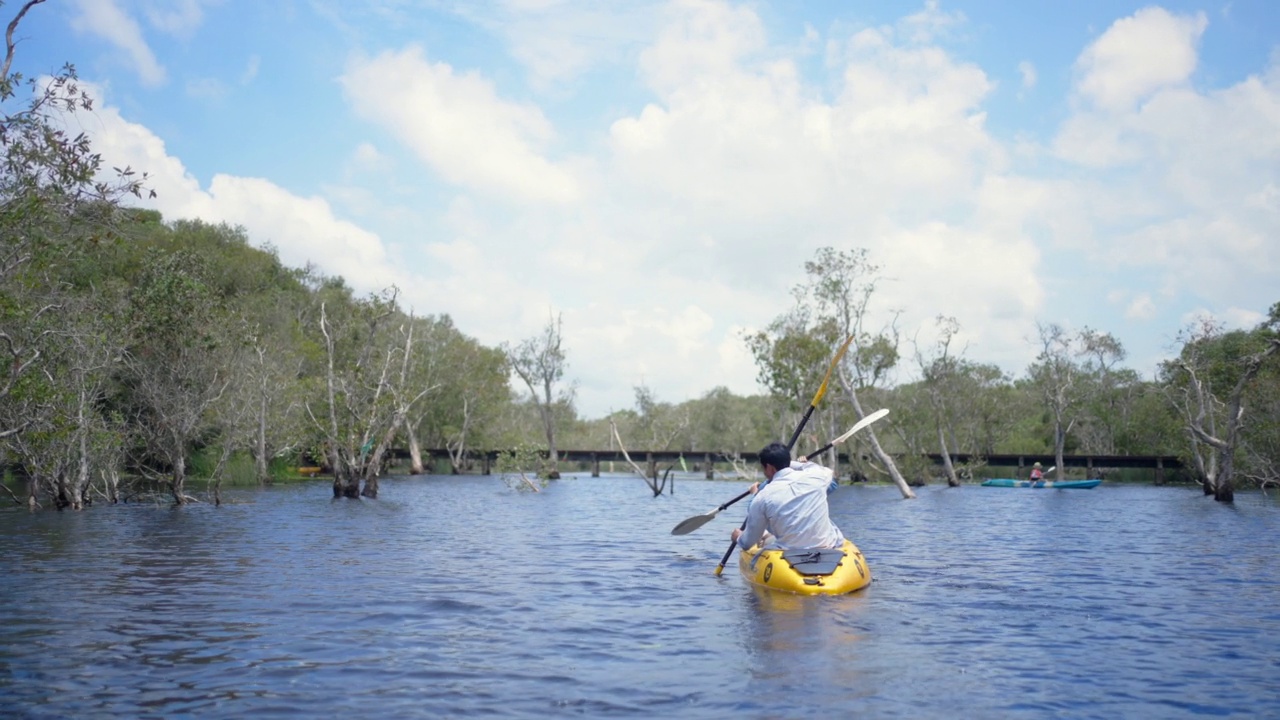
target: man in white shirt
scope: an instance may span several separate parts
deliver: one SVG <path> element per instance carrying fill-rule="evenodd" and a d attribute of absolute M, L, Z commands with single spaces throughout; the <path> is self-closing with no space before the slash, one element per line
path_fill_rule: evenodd
<path fill-rule="evenodd" d="M 792 463 L 787 446 L 774 442 L 760 451 L 760 460 L 767 483 L 761 488 L 758 482 L 749 489 L 755 494 L 749 507 L 745 529 L 733 529 L 732 538 L 743 549 L 748 549 L 768 533 L 772 536 L 767 546 L 788 550 L 840 548 L 845 540 L 838 527 L 830 520 L 827 494 L 834 485 L 831 469 L 807 461 L 803 456 Z"/>

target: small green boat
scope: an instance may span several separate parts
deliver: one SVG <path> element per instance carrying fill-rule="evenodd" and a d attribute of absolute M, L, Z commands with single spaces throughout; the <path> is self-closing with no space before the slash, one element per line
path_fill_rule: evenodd
<path fill-rule="evenodd" d="M 1094 488 L 1102 482 L 1100 479 L 1067 481 L 1035 481 L 1000 478 L 985 480 L 981 486 L 992 487 L 1033 488 L 1085 489 Z"/>

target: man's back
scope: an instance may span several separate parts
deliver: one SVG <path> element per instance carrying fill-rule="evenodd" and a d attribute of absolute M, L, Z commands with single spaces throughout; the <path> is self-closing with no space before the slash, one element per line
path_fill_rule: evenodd
<path fill-rule="evenodd" d="M 793 463 L 791 467 L 778 471 L 770 482 L 761 488 L 753 500 L 748 512 L 748 537 L 756 530 L 767 530 L 776 537 L 770 544 L 785 550 L 839 547 L 844 539 L 838 528 L 830 521 L 827 499 L 827 493 L 831 484 L 832 474 L 829 469 L 814 463 Z"/>

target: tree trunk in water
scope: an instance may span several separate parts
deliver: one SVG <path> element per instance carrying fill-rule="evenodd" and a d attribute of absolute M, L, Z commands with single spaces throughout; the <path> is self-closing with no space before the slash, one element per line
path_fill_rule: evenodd
<path fill-rule="evenodd" d="M 184 505 L 186 501 L 184 492 L 185 478 L 185 456 L 179 455 L 173 463 L 171 482 L 171 491 L 176 505 Z"/>
<path fill-rule="evenodd" d="M 335 449 L 331 449 L 329 455 L 329 461 L 333 474 L 333 498 L 359 499 L 359 481 L 350 465 L 343 461 L 340 453 Z"/>
<path fill-rule="evenodd" d="M 75 477 L 72 483 L 73 489 L 71 499 L 71 506 L 73 510 L 82 510 L 84 506 L 84 499 L 88 491 L 90 474 L 89 461 L 88 433 L 85 409 L 88 402 L 85 393 L 80 392 L 77 410 L 77 425 L 76 432 L 78 443 L 78 460 Z"/>
<path fill-rule="evenodd" d="M 554 420 L 550 410 L 551 397 L 549 386 L 547 389 L 547 404 L 545 409 L 541 408 L 545 434 L 548 444 L 548 464 L 547 477 L 550 479 L 558 479 L 560 476 L 558 470 L 558 454 L 555 442 Z"/>
<path fill-rule="evenodd" d="M 873 428 L 867 428 L 867 435 L 874 454 L 886 469 L 897 486 L 905 499 L 915 499 L 916 495 L 903 477 L 888 453 L 884 451 L 880 444 Z M 855 390 L 841 371 L 840 381 L 858 417 L 865 418 L 867 414 L 863 410 Z"/>
<path fill-rule="evenodd" d="M 108 501 L 113 504 L 117 504 L 119 500 L 119 478 L 117 473 L 114 469 L 102 470 L 102 475 L 106 491 Z"/>
<path fill-rule="evenodd" d="M 82 510 L 84 506 L 84 499 L 88 492 L 90 480 L 90 474 L 87 437 L 86 433 L 80 432 L 80 445 L 79 460 L 74 484 L 75 488 L 72 507 L 76 510 Z"/>
<path fill-rule="evenodd" d="M 874 454 L 886 468 L 905 499 L 915 499 L 916 495 L 898 469 L 890 456 L 881 446 L 873 430 L 868 427 L 868 437 Z"/>
<path fill-rule="evenodd" d="M 1055 423 L 1055 468 L 1056 478 L 1059 482 L 1064 479 L 1064 471 L 1065 467 L 1064 458 L 1064 450 L 1066 435 L 1066 431 L 1062 426 L 1061 422 Z"/>
<path fill-rule="evenodd" d="M 1193 456 L 1196 474 L 1204 494 L 1207 495 L 1213 494 L 1213 488 L 1211 474 L 1207 468 L 1204 455 L 1201 451 L 1201 442 L 1193 431 L 1191 437 Z"/>
<path fill-rule="evenodd" d="M 950 457 L 943 428 L 939 424 L 938 431 L 941 453 L 949 487 L 958 487 L 960 483 L 955 471 L 954 466 Z"/>
<path fill-rule="evenodd" d="M 60 511 L 65 509 L 71 505 L 70 495 L 72 494 L 68 486 L 68 480 L 65 475 L 59 473 L 54 479 L 54 501 L 56 509 Z"/>
<path fill-rule="evenodd" d="M 360 495 L 358 478 L 354 477 L 349 469 L 345 469 L 338 471 L 335 467 L 333 491 L 335 498 L 359 499 Z"/>
<path fill-rule="evenodd" d="M 271 480 L 267 469 L 266 446 L 266 427 L 267 401 L 265 395 L 261 397 L 258 418 L 258 425 L 255 438 L 255 470 L 260 484 L 268 484 Z"/>
<path fill-rule="evenodd" d="M 1219 502 L 1226 502 L 1230 503 L 1234 501 L 1233 484 L 1234 460 L 1233 453 L 1224 453 L 1218 475 L 1214 495 L 1214 499 Z"/>
<path fill-rule="evenodd" d="M 420 443 L 417 434 L 417 424 L 412 425 L 406 425 L 407 433 L 409 441 L 410 463 L 410 475 L 416 475 L 424 474 L 425 469 L 422 460 Z"/>

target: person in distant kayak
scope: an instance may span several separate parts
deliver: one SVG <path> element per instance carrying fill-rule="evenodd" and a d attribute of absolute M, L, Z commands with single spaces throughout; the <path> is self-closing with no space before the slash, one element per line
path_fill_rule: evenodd
<path fill-rule="evenodd" d="M 1033 465 L 1030 475 L 1030 480 L 1034 482 L 1043 480 L 1043 473 L 1041 469 L 1041 463 L 1035 462 Z"/>
<path fill-rule="evenodd" d="M 745 529 L 733 529 L 732 538 L 742 549 L 748 549 L 769 534 L 767 546 L 787 550 L 839 548 L 845 541 L 840 529 L 830 520 L 827 494 L 835 484 L 831 470 L 801 457 L 793 463 L 786 445 L 775 442 L 765 447 L 759 454 L 766 482 L 762 488 L 758 482 L 749 489 L 754 495 L 748 511 Z"/>

